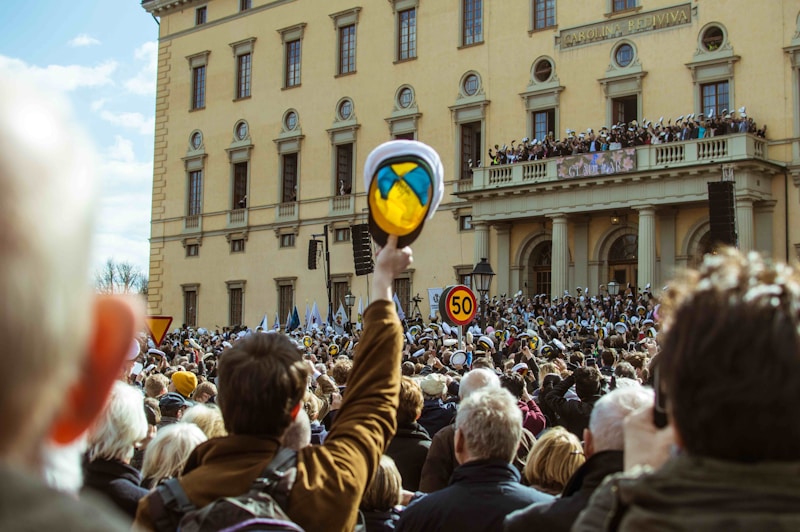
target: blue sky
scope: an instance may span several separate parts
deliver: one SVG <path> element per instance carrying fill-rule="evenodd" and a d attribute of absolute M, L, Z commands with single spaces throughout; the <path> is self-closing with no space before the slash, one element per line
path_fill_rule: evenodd
<path fill-rule="evenodd" d="M 41 85 L 62 92 L 71 103 L 78 120 L 90 135 L 101 158 L 100 179 L 102 186 L 94 240 L 93 268 L 97 268 L 108 258 L 131 262 L 146 272 L 148 268 L 156 69 L 158 25 L 136 0 L 38 0 L 34 3 L 2 0 L 0 6 L 0 76 L 26 72 L 34 76 Z"/>

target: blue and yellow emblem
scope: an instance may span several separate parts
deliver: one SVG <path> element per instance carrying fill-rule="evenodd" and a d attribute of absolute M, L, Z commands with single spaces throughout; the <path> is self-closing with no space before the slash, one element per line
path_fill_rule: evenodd
<path fill-rule="evenodd" d="M 377 168 L 368 192 L 371 232 L 381 246 L 385 243 L 386 235 L 393 234 L 399 237 L 398 246 L 401 247 L 409 244 L 415 240 L 421 229 L 429 210 L 433 193 L 433 177 L 431 169 L 422 159 L 409 155 L 386 160 Z"/>

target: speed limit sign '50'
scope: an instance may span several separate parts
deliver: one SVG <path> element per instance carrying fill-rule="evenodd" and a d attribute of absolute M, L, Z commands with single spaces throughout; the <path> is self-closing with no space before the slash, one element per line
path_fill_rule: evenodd
<path fill-rule="evenodd" d="M 440 298 L 440 313 L 444 320 L 452 325 L 460 326 L 469 324 L 473 319 L 477 311 L 477 300 L 470 288 L 464 285 L 455 285 L 445 289 Z"/>

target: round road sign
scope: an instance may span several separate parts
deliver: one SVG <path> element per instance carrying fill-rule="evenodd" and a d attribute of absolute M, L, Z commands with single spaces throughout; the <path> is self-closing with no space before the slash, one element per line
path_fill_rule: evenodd
<path fill-rule="evenodd" d="M 462 285 L 456 285 L 447 288 L 442 295 L 440 301 L 443 308 L 441 314 L 444 319 L 452 325 L 461 326 L 469 324 L 473 319 L 476 314 L 478 305 L 474 294 L 469 287 Z"/>

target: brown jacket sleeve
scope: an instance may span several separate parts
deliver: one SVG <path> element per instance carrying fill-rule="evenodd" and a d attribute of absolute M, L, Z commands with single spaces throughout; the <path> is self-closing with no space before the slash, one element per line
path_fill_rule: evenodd
<path fill-rule="evenodd" d="M 303 448 L 298 458 L 298 476 L 290 497 L 288 512 L 305 530 L 352 530 L 356 524 L 359 504 L 362 494 L 375 472 L 380 458 L 396 430 L 396 415 L 400 384 L 400 367 L 402 348 L 402 329 L 392 301 L 376 301 L 364 311 L 364 334 L 358 344 L 342 405 L 323 446 Z"/>
<path fill-rule="evenodd" d="M 422 469 L 419 490 L 425 493 L 431 493 L 447 487 L 451 476 L 457 464 L 454 449 L 454 425 L 449 425 L 442 429 L 434 436 Z"/>

